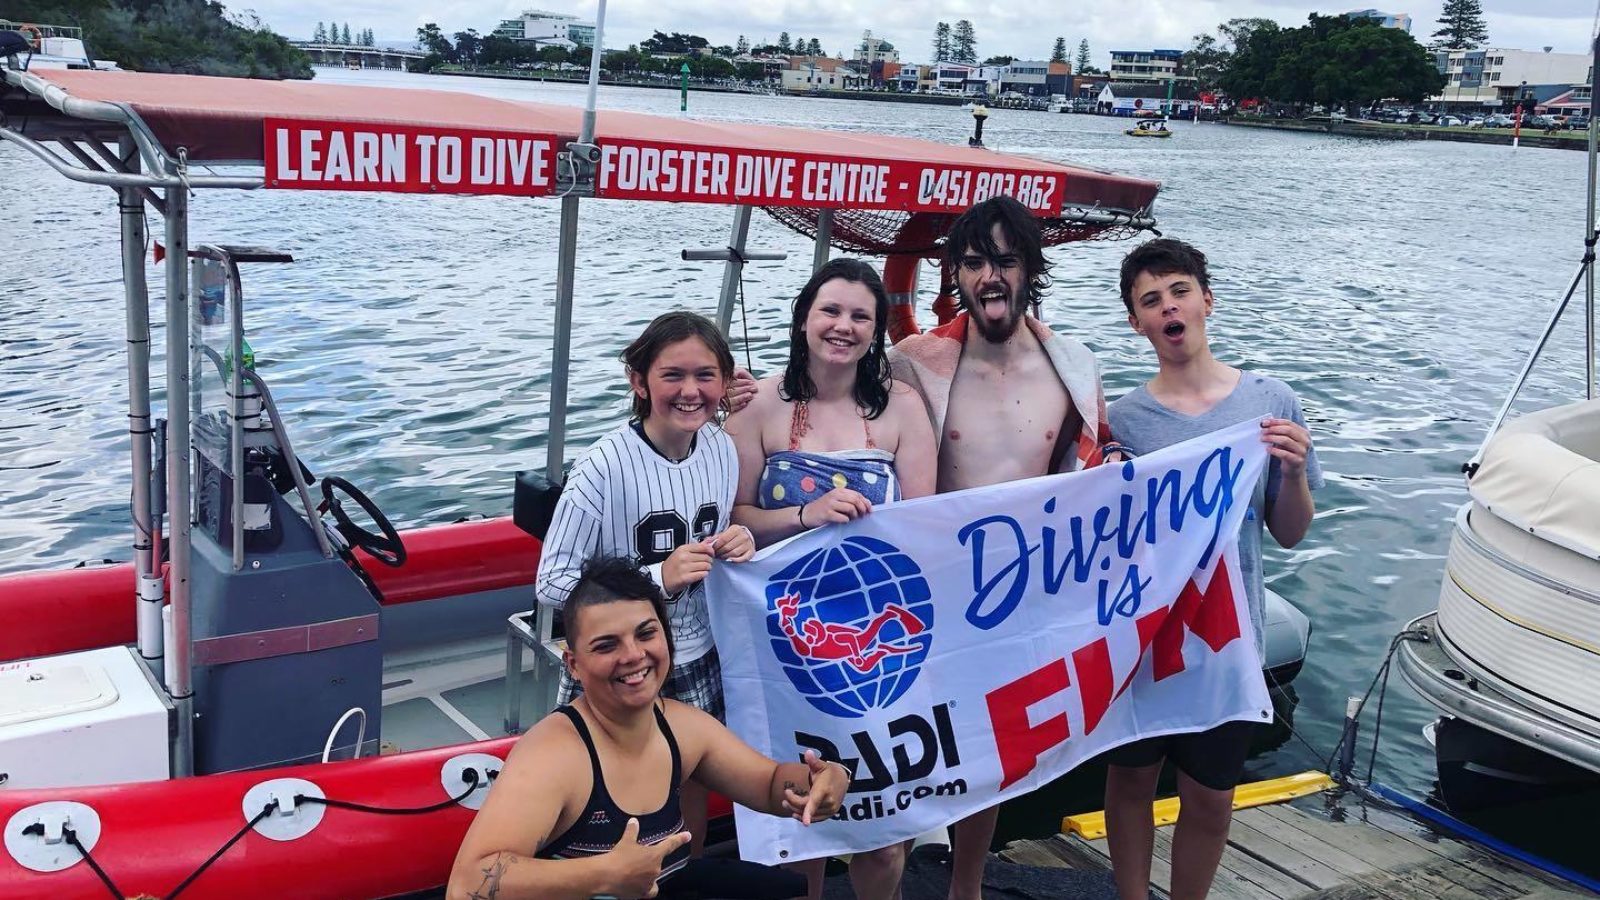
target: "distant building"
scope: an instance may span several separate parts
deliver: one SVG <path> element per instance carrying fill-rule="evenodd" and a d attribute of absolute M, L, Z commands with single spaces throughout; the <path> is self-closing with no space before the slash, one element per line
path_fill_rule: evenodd
<path fill-rule="evenodd" d="M 780 88 L 786 92 L 799 93 L 828 90 L 852 90 L 862 86 L 867 77 L 849 66 L 844 61 L 824 56 L 814 57 L 790 57 L 791 65 L 781 73 Z"/>
<path fill-rule="evenodd" d="M 965 94 L 980 94 L 984 92 L 986 83 L 983 78 L 981 67 L 958 63 L 940 62 L 934 67 L 933 78 L 933 88 L 941 92 Z"/>
<path fill-rule="evenodd" d="M 1119 116 L 1131 116 L 1141 113 L 1155 113 L 1173 115 L 1189 115 L 1199 101 L 1199 97 L 1192 83 L 1174 81 L 1170 86 L 1170 101 L 1168 84 L 1145 81 L 1114 81 L 1105 84 L 1096 99 L 1101 112 Z"/>
<path fill-rule="evenodd" d="M 892 86 L 897 90 L 908 93 L 925 92 L 933 87 L 935 82 L 933 75 L 935 67 L 923 64 L 901 64 L 892 81 Z"/>
<path fill-rule="evenodd" d="M 559 46 L 570 51 L 580 46 L 593 47 L 596 27 L 594 22 L 582 21 L 575 16 L 534 9 L 523 11 L 519 18 L 503 20 L 493 31 L 494 35 L 517 41 L 533 43 L 539 46 Z"/>
<path fill-rule="evenodd" d="M 1005 66 L 1000 78 L 999 91 L 1020 93 L 1029 96 L 1044 96 L 1065 95 L 1070 91 L 1071 66 L 1063 62 L 1020 60 Z"/>
<path fill-rule="evenodd" d="M 869 31 L 864 33 L 862 41 L 855 50 L 852 60 L 864 68 L 878 62 L 886 62 L 899 63 L 899 54 L 895 47 L 889 42 L 880 38 L 874 38 Z"/>
<path fill-rule="evenodd" d="M 1368 9 L 1354 10 L 1343 14 L 1348 17 L 1357 18 L 1365 18 L 1374 20 L 1384 27 L 1394 28 L 1402 30 L 1409 34 L 1411 32 L 1412 18 L 1408 13 L 1389 13 L 1370 8 Z"/>
<path fill-rule="evenodd" d="M 1471 50 L 1435 50 L 1435 64 L 1447 80 L 1442 92 L 1428 99 L 1428 103 L 1450 110 L 1470 113 L 1510 109 L 1519 90 L 1541 102 L 1572 90 L 1582 89 L 1582 96 L 1587 97 L 1592 61 L 1590 54 L 1558 53 L 1496 48 L 1482 48 Z"/>
<path fill-rule="evenodd" d="M 1179 50 L 1157 50 L 1111 50 L 1110 77 L 1117 81 L 1163 81 L 1183 77 L 1180 71 L 1183 52 Z"/>

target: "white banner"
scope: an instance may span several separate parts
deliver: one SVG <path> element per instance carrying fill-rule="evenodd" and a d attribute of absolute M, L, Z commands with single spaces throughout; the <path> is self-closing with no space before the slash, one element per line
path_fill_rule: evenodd
<path fill-rule="evenodd" d="M 852 767 L 855 777 L 838 816 L 811 826 L 736 809 L 741 851 L 747 860 L 776 863 L 876 848 L 920 834 L 1058 778 L 1086 759 L 1138 737 L 1205 729 L 1228 720 L 1270 721 L 1271 711 L 1238 568 L 1237 534 L 1267 457 L 1256 419 L 1123 464 L 914 500 L 883 507 L 848 525 L 819 528 L 764 550 L 750 563 L 714 566 L 707 596 L 726 689 L 728 726 L 773 759 L 797 759 L 808 747 Z"/>

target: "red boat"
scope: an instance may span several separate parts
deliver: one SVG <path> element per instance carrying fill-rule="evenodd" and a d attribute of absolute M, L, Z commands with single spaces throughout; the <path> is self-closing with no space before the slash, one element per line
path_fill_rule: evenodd
<path fill-rule="evenodd" d="M 660 118 L 590 111 L 454 93 L 117 72 L 5 70 L 0 135 L 70 180 L 113 187 L 119 201 L 128 325 L 133 544 L 127 564 L 0 576 L 0 825 L 0 897 L 388 897 L 442 886 L 463 833 L 522 724 L 548 712 L 554 695 L 551 618 L 530 610 L 540 539 L 564 469 L 568 347 L 581 200 L 664 201 L 733 205 L 729 247 L 690 255 L 726 265 L 718 321 L 727 330 L 744 262 L 750 213 L 758 207 L 816 240 L 819 265 L 830 248 L 885 255 L 903 332 L 914 328 L 917 262 L 935 254 L 947 224 L 968 205 L 994 193 L 1014 194 L 1042 218 L 1051 244 L 1149 229 L 1158 184 L 988 151 L 901 138 Z M 518 480 L 515 516 L 397 531 L 361 491 L 337 477 L 315 478 L 290 438 L 295 410 L 278 407 L 248 353 L 242 269 L 291 261 L 271 248 L 189 244 L 189 196 L 256 189 L 520 195 L 562 202 L 547 468 Z M 189 398 L 154 417 L 151 406 L 145 215 L 163 216 L 167 384 L 187 386 Z M 376 529 L 361 526 L 345 509 L 353 501 Z"/>

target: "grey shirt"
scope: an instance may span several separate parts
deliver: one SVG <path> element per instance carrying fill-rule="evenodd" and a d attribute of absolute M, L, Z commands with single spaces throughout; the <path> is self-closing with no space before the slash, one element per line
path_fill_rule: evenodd
<path fill-rule="evenodd" d="M 1112 437 L 1136 457 L 1254 418 L 1277 417 L 1291 420 L 1305 428 L 1306 423 L 1294 389 L 1278 379 L 1246 371 L 1233 391 L 1206 412 L 1191 417 L 1162 406 L 1142 384 L 1110 405 L 1108 415 Z M 1240 571 L 1256 636 L 1258 652 L 1264 652 L 1264 589 L 1261 565 L 1261 535 L 1267 506 L 1275 501 L 1283 479 L 1278 459 L 1271 457 L 1265 478 L 1258 482 L 1241 530 L 1239 544 Z M 1319 490 L 1325 481 L 1314 448 L 1307 454 L 1306 477 L 1311 490 Z"/>

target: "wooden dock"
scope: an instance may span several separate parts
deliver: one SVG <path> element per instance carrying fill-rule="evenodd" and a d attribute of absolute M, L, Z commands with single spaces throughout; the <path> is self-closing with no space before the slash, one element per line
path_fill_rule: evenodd
<path fill-rule="evenodd" d="M 1257 807 L 1235 812 L 1228 845 L 1210 895 L 1221 900 L 1280 898 L 1411 900 L 1513 900 L 1519 898 L 1562 900 L 1597 896 L 1583 888 L 1475 844 L 1440 835 L 1382 807 L 1348 796 L 1332 804 L 1321 794 L 1288 804 Z M 1002 859 L 1028 865 L 1109 871 L 1105 842 L 1060 833 L 1050 839 L 1015 841 L 999 854 Z M 1152 870 L 1152 896 L 1166 900 L 1169 881 L 1172 828 L 1158 828 Z"/>

